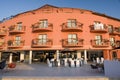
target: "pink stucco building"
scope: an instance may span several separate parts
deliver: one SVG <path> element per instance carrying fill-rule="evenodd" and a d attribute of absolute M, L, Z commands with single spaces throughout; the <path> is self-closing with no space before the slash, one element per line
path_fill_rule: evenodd
<path fill-rule="evenodd" d="M 59 58 L 65 57 L 78 58 L 84 58 L 85 62 L 94 60 L 93 59 L 93 57 L 103 57 L 108 60 L 119 59 L 120 57 L 120 49 L 119 51 L 120 43 L 120 19 L 108 16 L 104 14 L 98 13 L 93 11 L 76 8 L 67 8 L 57 7 L 49 5 L 45 5 L 37 9 L 18 14 L 7 20 L 0 23 L 0 59 L 2 59 L 6 53 L 10 52 L 13 52 L 17 54 L 13 55 L 12 53 L 10 53 L 9 62 L 15 61 L 19 61 L 24 60 L 27 62 L 32 63 L 32 61 L 38 60 L 43 61 L 41 60 L 47 57 L 45 56 L 52 56 L 56 59 L 59 55 Z"/>

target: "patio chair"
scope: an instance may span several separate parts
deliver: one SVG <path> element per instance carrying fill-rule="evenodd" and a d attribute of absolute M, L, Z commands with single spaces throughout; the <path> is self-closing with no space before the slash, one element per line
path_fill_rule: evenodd
<path fill-rule="evenodd" d="M 74 60 L 71 60 L 71 67 L 75 67 L 75 65 Z"/>
<path fill-rule="evenodd" d="M 76 67 L 80 67 L 80 62 L 78 58 L 76 61 Z"/>
<path fill-rule="evenodd" d="M 47 59 L 47 63 L 49 67 L 52 67 L 52 64 L 49 59 Z"/>

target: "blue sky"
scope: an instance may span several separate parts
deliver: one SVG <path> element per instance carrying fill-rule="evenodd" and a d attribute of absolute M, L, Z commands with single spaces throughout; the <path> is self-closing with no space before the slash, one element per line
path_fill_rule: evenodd
<path fill-rule="evenodd" d="M 109 16 L 116 17 L 114 18 L 119 18 L 120 20 L 120 0 L 0 0 L 0 20 L 2 20 L 4 18 L 8 17 L 12 15 L 15 15 L 19 13 L 25 12 L 27 11 L 36 9 L 46 4 L 55 5 L 53 6 L 61 7 L 65 7 L 80 8 L 90 10 L 101 13 L 105 14 Z"/>

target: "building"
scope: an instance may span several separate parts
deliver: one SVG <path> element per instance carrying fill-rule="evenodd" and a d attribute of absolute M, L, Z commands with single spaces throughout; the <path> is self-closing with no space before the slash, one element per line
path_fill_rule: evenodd
<path fill-rule="evenodd" d="M 88 10 L 81 9 L 75 8 L 65 8 L 48 5 L 45 5 L 37 9 L 29 11 L 12 16 L 11 18 L 0 23 L 0 59 L 2 59 L 7 53 L 11 54 L 9 56 L 9 62 L 16 61 L 20 61 L 24 60 L 29 63 L 31 64 L 33 60 L 34 61 L 38 61 L 38 60 L 42 61 L 47 57 L 51 58 L 53 57 L 57 59 L 66 57 L 77 58 L 84 58 L 86 64 L 87 61 L 92 61 L 94 57 L 104 57 L 104 59 L 108 60 L 119 59 L 120 57 L 120 49 L 119 51 L 120 43 L 120 19 L 108 16 L 104 14 L 99 13 Z"/>

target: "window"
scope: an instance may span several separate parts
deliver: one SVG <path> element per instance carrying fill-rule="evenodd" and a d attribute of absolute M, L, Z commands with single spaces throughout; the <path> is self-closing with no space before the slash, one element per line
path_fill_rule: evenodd
<path fill-rule="evenodd" d="M 21 23 L 17 23 L 17 28 L 16 26 L 17 30 L 22 30 L 22 23 L 20 22 Z"/>
<path fill-rule="evenodd" d="M 68 37 L 68 44 L 76 44 L 77 42 L 77 35 L 75 34 L 69 34 Z"/>
<path fill-rule="evenodd" d="M 102 36 L 100 35 L 96 35 L 98 36 L 95 36 L 96 45 L 101 45 L 102 41 Z"/>
<path fill-rule="evenodd" d="M 48 20 L 40 20 L 40 24 L 39 27 L 42 28 L 47 28 L 48 26 Z"/>
<path fill-rule="evenodd" d="M 76 27 L 77 23 L 76 24 L 76 19 L 69 19 L 67 22 L 67 27 L 69 28 Z"/>
<path fill-rule="evenodd" d="M 20 45 L 21 41 L 21 37 L 20 36 L 16 36 L 15 39 L 15 45 L 18 46 Z"/>
<path fill-rule="evenodd" d="M 99 29 L 101 29 L 99 30 L 104 29 L 104 25 L 100 22 L 99 21 L 95 21 L 94 24 L 94 28 L 95 30 Z"/>
<path fill-rule="evenodd" d="M 38 37 L 38 43 L 41 44 L 46 44 L 47 42 L 47 35 L 45 34 L 40 34 Z"/>
<path fill-rule="evenodd" d="M 109 33 L 113 33 L 113 26 L 111 25 L 109 25 L 108 28 Z"/>
<path fill-rule="evenodd" d="M 110 39 L 110 42 L 111 46 L 115 46 L 115 40 L 112 36 Z"/>

